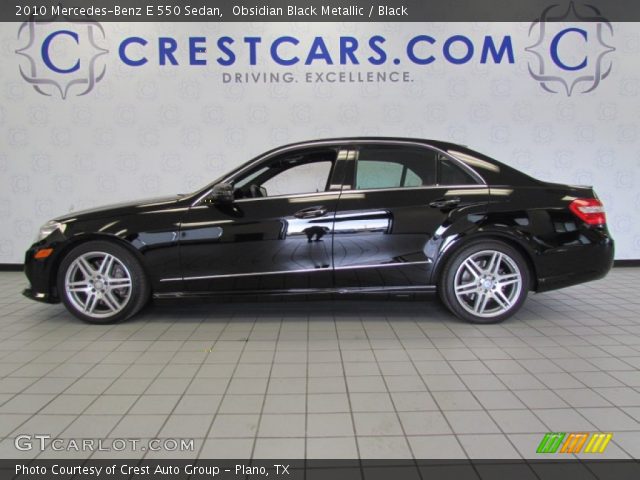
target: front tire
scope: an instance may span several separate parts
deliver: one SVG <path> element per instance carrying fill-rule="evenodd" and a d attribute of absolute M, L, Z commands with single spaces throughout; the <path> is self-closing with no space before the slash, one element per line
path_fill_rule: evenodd
<path fill-rule="evenodd" d="M 75 316 L 86 322 L 100 324 L 114 323 L 125 320 L 136 314 L 146 304 L 150 291 L 149 284 L 140 262 L 125 248 L 108 241 L 90 241 L 75 248 L 64 257 L 58 270 L 57 283 L 59 294 L 66 308 Z"/>
<path fill-rule="evenodd" d="M 520 309 L 527 296 L 530 283 L 530 275 L 527 263 L 521 254 L 514 248 L 502 242 L 489 240 L 475 242 L 461 249 L 447 263 L 440 280 L 439 291 L 442 301 L 456 316 L 469 322 L 486 324 L 502 322 Z"/>

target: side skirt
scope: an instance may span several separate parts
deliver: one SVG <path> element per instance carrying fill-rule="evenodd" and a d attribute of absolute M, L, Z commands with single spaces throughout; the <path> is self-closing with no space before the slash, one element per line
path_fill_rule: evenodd
<path fill-rule="evenodd" d="M 252 295 L 253 296 L 288 296 L 318 294 L 401 294 L 430 293 L 436 293 L 436 285 L 429 285 L 427 286 L 381 287 L 363 287 L 341 288 L 317 289 L 266 290 L 225 291 L 207 292 L 176 292 L 154 293 L 152 298 L 161 299 L 184 298 L 202 298 L 207 297 Z"/>

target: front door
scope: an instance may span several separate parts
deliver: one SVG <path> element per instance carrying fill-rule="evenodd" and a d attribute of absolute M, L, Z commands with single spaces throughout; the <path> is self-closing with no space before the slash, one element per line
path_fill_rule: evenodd
<path fill-rule="evenodd" d="M 451 216 L 473 212 L 474 207 L 488 202 L 488 189 L 473 175 L 444 154 L 419 144 L 370 143 L 355 145 L 349 155 L 350 167 L 336 213 L 334 229 L 334 250 L 335 282 L 336 288 L 353 288 L 422 287 L 427 285 L 438 244 Z"/>
<path fill-rule="evenodd" d="M 191 208 L 182 222 L 180 237 L 180 252 L 183 275 L 186 289 L 192 292 L 244 292 L 287 291 L 330 288 L 333 284 L 331 246 L 333 219 L 339 196 L 340 179 L 336 179 L 339 148 L 308 148 L 274 155 L 232 179 L 235 199 L 231 204 L 202 203 Z"/>

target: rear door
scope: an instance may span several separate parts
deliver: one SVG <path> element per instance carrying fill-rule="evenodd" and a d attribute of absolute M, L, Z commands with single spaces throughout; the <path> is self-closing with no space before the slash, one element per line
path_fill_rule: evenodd
<path fill-rule="evenodd" d="M 474 173 L 441 152 L 418 143 L 372 142 L 354 145 L 348 156 L 350 161 L 344 187 L 337 206 L 334 227 L 333 257 L 335 272 L 334 277 L 337 288 L 406 287 L 427 286 L 435 254 L 452 219 L 464 213 L 467 208 L 488 202 L 488 189 Z"/>

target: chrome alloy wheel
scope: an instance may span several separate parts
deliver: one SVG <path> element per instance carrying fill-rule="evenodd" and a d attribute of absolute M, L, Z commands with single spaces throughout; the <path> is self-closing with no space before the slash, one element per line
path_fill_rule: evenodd
<path fill-rule="evenodd" d="M 119 312 L 127 305 L 132 293 L 132 281 L 130 272 L 120 260 L 113 255 L 105 252 L 94 251 L 86 253 L 75 259 L 68 268 L 65 276 L 64 285 L 65 291 L 69 300 L 77 310 L 91 317 L 98 318 L 110 317 Z"/>
<path fill-rule="evenodd" d="M 496 317 L 510 310 L 519 297 L 523 286 L 522 273 L 514 260 L 504 253 L 493 250 L 484 250 L 473 254 L 462 262 L 456 272 L 454 280 L 454 291 L 459 304 L 467 311 L 473 315 L 484 318 Z"/>

